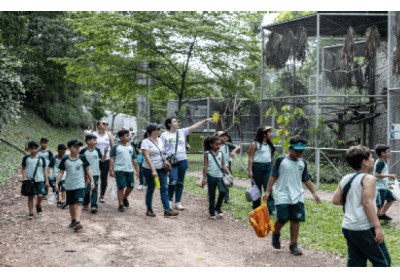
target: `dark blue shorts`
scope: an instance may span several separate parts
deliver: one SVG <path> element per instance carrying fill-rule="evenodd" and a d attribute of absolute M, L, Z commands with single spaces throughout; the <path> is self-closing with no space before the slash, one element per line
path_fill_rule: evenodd
<path fill-rule="evenodd" d="M 284 204 L 276 205 L 277 213 L 277 222 L 284 224 L 288 221 L 301 222 L 299 221 L 304 222 L 305 220 L 305 212 L 304 203 L 300 202 L 297 203 L 297 204 L 290 205 L 292 204 Z"/>
<path fill-rule="evenodd" d="M 127 187 L 130 188 L 134 188 L 134 174 L 133 172 L 115 171 L 115 175 L 117 186 L 118 189 L 122 189 Z"/>
<path fill-rule="evenodd" d="M 82 188 L 78 189 L 72 190 L 67 190 L 66 193 L 66 203 L 67 205 L 80 204 L 84 205 L 85 189 L 86 188 Z"/>

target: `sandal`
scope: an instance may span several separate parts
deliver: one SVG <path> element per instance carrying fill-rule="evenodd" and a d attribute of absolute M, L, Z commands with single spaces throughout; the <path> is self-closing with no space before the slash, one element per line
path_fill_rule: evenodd
<path fill-rule="evenodd" d="M 156 217 L 156 215 L 152 210 L 148 210 L 146 213 L 146 216 L 152 217 Z"/>

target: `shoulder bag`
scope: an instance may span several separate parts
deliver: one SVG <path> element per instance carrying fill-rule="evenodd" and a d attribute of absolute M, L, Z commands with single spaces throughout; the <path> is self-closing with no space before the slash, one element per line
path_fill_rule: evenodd
<path fill-rule="evenodd" d="M 222 176 L 224 186 L 227 188 L 231 188 L 229 187 L 233 186 L 233 181 L 225 172 L 219 164 L 212 152 L 209 153 L 213 156 L 213 157 L 219 168 L 221 169 L 223 177 Z"/>
<path fill-rule="evenodd" d="M 35 170 L 33 175 L 33 179 L 23 180 L 22 183 L 21 190 L 21 194 L 24 196 L 33 196 L 34 194 L 35 177 L 41 158 L 39 155 L 38 161 L 36 165 Z"/>
<path fill-rule="evenodd" d="M 348 182 L 344 187 L 342 193 L 342 198 L 343 212 L 345 212 L 345 208 L 346 198 L 349 191 L 351 187 L 351 185 L 352 183 L 355 178 L 356 177 L 360 174 L 362 174 L 361 172 L 357 172 Z M 366 175 L 365 173 L 364 177 Z"/>
<path fill-rule="evenodd" d="M 162 168 L 163 168 L 165 172 L 168 172 L 173 169 L 172 168 L 171 164 L 166 160 L 162 154 L 162 153 L 157 144 L 156 144 L 149 138 L 150 141 L 155 145 L 158 150 L 159 150 L 160 154 L 163 164 Z"/>
<path fill-rule="evenodd" d="M 176 135 L 176 140 L 175 149 L 175 153 L 168 156 L 167 156 L 166 160 L 172 165 L 170 166 L 174 166 L 177 165 L 178 161 L 176 157 L 177 152 L 177 148 L 179 139 L 179 133 L 177 130 Z"/>

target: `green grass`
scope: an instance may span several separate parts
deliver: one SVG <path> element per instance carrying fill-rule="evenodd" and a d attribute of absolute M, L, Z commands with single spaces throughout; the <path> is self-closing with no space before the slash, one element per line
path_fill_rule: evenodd
<path fill-rule="evenodd" d="M 299 242 L 302 246 L 309 249 L 313 249 L 321 251 L 326 251 L 343 258 L 347 258 L 347 246 L 341 230 L 341 226 L 343 215 L 342 207 L 335 206 L 330 202 L 324 201 L 318 206 L 313 199 L 305 199 L 306 218 L 306 222 L 302 223 L 300 227 Z M 230 190 L 230 195 L 231 205 L 223 204 L 223 210 L 231 210 L 234 217 L 241 222 L 250 226 L 248 220 L 248 213 L 252 211 L 252 207 L 250 203 L 245 200 L 245 190 L 241 187 L 234 186 Z M 382 224 L 385 237 L 385 242 L 390 254 L 392 261 L 392 266 L 400 266 L 400 237 L 398 233 L 399 224 L 393 222 L 387 223 Z M 185 180 L 185 191 L 192 193 L 201 195 L 206 198 L 208 193 L 195 185 L 196 178 L 188 176 Z M 289 224 L 284 226 L 281 232 L 283 238 L 289 239 Z M 275 222 L 275 216 L 271 219 Z"/>
<path fill-rule="evenodd" d="M 34 140 L 38 142 L 42 136 L 47 136 L 50 140 L 47 148 L 54 151 L 60 143 L 67 144 L 67 140 L 74 139 L 82 140 L 83 134 L 80 128 L 72 129 L 64 129 L 52 127 L 37 115 L 29 110 L 25 110 L 22 116 L 16 124 L 4 128 L 1 137 L 5 140 L 24 150 L 25 146 L 25 138 L 27 134 L 30 138 L 30 140 Z M 23 154 L 15 149 L 0 141 L 0 185 L 7 183 L 9 179 L 15 172 L 20 165 L 22 160 Z"/>

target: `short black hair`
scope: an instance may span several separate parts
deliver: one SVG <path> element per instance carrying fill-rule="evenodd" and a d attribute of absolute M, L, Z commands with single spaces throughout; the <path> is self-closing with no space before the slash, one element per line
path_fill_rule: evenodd
<path fill-rule="evenodd" d="M 93 139 L 97 139 L 97 136 L 93 134 L 87 134 L 85 138 L 85 142 L 87 143 L 88 141 Z"/>
<path fill-rule="evenodd" d="M 290 145 L 300 143 L 302 143 L 306 145 L 307 144 L 306 140 L 305 140 L 300 136 L 296 136 L 292 138 L 291 138 L 289 142 Z"/>
<path fill-rule="evenodd" d="M 352 146 L 347 150 L 345 154 L 345 158 L 348 164 L 355 170 L 357 170 L 361 168 L 362 162 L 364 160 L 368 160 L 371 155 L 371 151 L 368 147 L 360 145 L 356 145 L 358 146 Z"/>
<path fill-rule="evenodd" d="M 119 130 L 117 134 L 119 138 L 120 138 L 127 134 L 131 134 L 130 133 L 128 130 L 124 129 L 120 130 Z"/>
<path fill-rule="evenodd" d="M 169 130 L 170 130 L 171 126 L 169 125 L 171 124 L 173 119 L 176 119 L 176 117 L 171 117 L 166 119 L 164 124 L 166 129 Z"/>
<path fill-rule="evenodd" d="M 46 137 L 42 137 L 40 140 L 40 143 L 48 143 L 49 141 L 50 140 Z"/>
<path fill-rule="evenodd" d="M 386 145 L 382 144 L 378 144 L 375 146 L 375 150 L 379 158 L 380 157 L 382 156 L 380 155 L 388 149 L 390 149 L 390 147 Z"/>
<path fill-rule="evenodd" d="M 65 144 L 61 143 L 60 145 L 59 143 L 57 150 L 67 150 L 67 146 L 66 148 Z"/>

